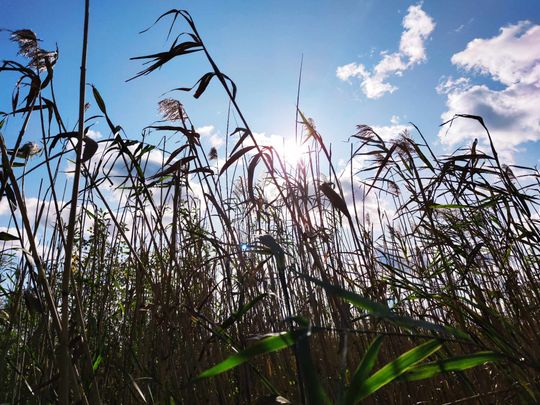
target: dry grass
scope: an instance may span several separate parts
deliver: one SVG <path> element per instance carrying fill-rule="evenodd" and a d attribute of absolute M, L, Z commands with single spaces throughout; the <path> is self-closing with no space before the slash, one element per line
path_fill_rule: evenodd
<path fill-rule="evenodd" d="M 536 402 L 539 397 L 539 275 L 538 171 L 502 165 L 494 147 L 482 153 L 475 144 L 443 158 L 434 155 L 421 134 L 402 134 L 392 141 L 384 141 L 369 126 L 360 126 L 350 140 L 352 164 L 345 170 L 334 167 L 330 151 L 312 122 L 300 112 L 298 126 L 309 151 L 304 160 L 292 168 L 269 146 L 257 143 L 236 101 L 236 86 L 215 64 L 188 13 L 174 10 L 165 16 L 186 23 L 192 34 L 176 40 L 170 50 L 143 58 L 152 61 L 138 76 L 146 75 L 182 54 L 198 52 L 207 59 L 211 70 L 192 88 L 197 98 L 211 85 L 222 85 L 231 103 L 230 116 L 242 124 L 235 130 L 228 127 L 227 162 L 216 168 L 216 150 L 204 151 L 190 118 L 179 101 L 169 99 L 159 102 L 164 121 L 146 127 L 139 139 L 127 139 L 95 87 L 89 115 L 102 114 L 109 126 L 109 137 L 97 141 L 84 137 L 79 160 L 70 164 L 80 132 L 66 128 L 54 96 L 54 53 L 38 49 L 35 35 L 27 30 L 12 33 L 28 63 L 3 61 L 0 74 L 16 73 L 22 78 L 14 93 L 11 113 L 2 115 L 2 131 L 19 136 L 2 143 L 2 200 L 7 200 L 11 215 L 8 231 L 1 233 L 0 358 L 0 400 L 15 403 L 83 402 L 166 403 L 275 403 L 278 395 L 294 403 L 353 403 L 364 397 L 368 403 Z M 31 120 L 42 127 L 42 151 L 24 143 Z M 81 174 L 78 198 L 65 201 L 74 183 L 60 174 L 67 165 Z M 62 279 L 67 273 L 69 286 L 64 286 L 68 322 L 61 321 Z M 145 143 L 148 131 L 163 131 L 163 142 L 156 146 Z M 61 344 L 63 335 L 68 337 L 69 354 L 64 376 Z M 74 224 L 66 220 L 70 209 L 77 213 Z M 39 183 L 38 201 L 28 197 Z M 69 399 L 58 397 L 67 383 Z M 483 125 L 480 117 L 460 116 L 455 119 L 476 119 Z M 163 156 L 158 170 L 155 156 Z"/>

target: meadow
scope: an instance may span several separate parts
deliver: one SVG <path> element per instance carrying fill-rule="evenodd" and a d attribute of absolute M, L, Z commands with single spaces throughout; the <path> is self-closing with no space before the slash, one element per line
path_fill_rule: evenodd
<path fill-rule="evenodd" d="M 540 232 L 538 210 L 539 174 L 536 168 L 504 165 L 490 139 L 489 122 L 472 115 L 455 116 L 453 120 L 473 120 L 483 127 L 491 148 L 482 151 L 475 141 L 448 155 L 436 155 L 418 127 L 386 140 L 364 123 L 350 130 L 348 164 L 340 166 L 314 119 L 298 105 L 296 142 L 302 154 L 292 159 L 258 140 L 238 104 L 236 84 L 218 67 L 188 11 L 172 10 L 159 17 L 156 24 L 170 24 L 169 49 L 133 58 L 143 68 L 132 80 L 142 80 L 171 61 L 195 53 L 207 62 L 208 72 L 201 72 L 200 80 L 156 100 L 162 119 L 145 127 L 138 136 L 129 138 L 107 109 L 107 90 L 86 83 L 87 19 L 82 54 L 78 120 L 65 118 L 55 98 L 57 52 L 41 49 L 37 34 L 25 29 L 9 33 L 20 53 L 0 63 L 0 74 L 15 77 L 13 97 L 0 114 L 1 202 L 11 217 L 0 234 L 0 401 L 7 403 L 226 403 L 249 404 L 296 403 L 316 404 L 533 403 L 540 401 Z M 209 86 L 221 87 L 230 107 L 226 141 L 226 156 L 204 147 L 181 98 L 201 97 Z M 93 140 L 89 133 L 96 119 L 107 124 L 107 136 Z M 40 128 L 40 143 L 28 142 L 28 126 Z M 148 134 L 162 134 L 160 143 L 147 143 Z"/>

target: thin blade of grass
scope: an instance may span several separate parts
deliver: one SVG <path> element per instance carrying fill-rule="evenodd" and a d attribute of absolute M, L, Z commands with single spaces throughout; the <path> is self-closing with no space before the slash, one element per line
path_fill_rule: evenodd
<path fill-rule="evenodd" d="M 353 403 L 360 401 L 396 379 L 406 372 L 410 368 L 439 350 L 442 346 L 440 342 L 434 339 L 424 343 L 408 351 L 397 358 L 380 369 L 367 379 L 361 382 L 359 386 L 355 387 L 356 394 L 353 399 Z"/>
<path fill-rule="evenodd" d="M 497 362 L 503 357 L 498 353 L 487 351 L 467 355 L 455 357 L 425 364 L 415 366 L 408 370 L 403 376 L 404 379 L 408 381 L 414 381 L 431 378 L 441 373 L 446 373 L 458 371 L 461 371 L 491 362 Z"/>
<path fill-rule="evenodd" d="M 275 352 L 291 346 L 302 336 L 305 336 L 306 331 L 296 331 L 294 332 L 283 332 L 263 339 L 242 351 L 231 356 L 214 366 L 200 373 L 194 380 L 199 380 L 205 378 L 212 377 L 234 368 L 244 363 L 249 361 L 255 357 L 264 354 Z"/>

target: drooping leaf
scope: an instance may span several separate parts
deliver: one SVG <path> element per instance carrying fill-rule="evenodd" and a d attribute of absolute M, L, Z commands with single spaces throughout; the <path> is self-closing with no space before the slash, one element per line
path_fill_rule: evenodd
<path fill-rule="evenodd" d="M 387 166 L 388 163 L 392 157 L 393 154 L 397 147 L 397 143 L 395 143 L 387 150 L 386 154 L 377 166 L 377 171 L 372 181 L 370 186 L 366 191 L 366 195 L 368 195 L 371 190 L 379 179 L 382 172 Z"/>
<path fill-rule="evenodd" d="M 93 95 L 95 100 L 97 104 L 99 109 L 105 114 L 106 114 L 106 106 L 99 92 L 95 86 L 92 86 Z"/>
<path fill-rule="evenodd" d="M 215 197 L 210 193 L 204 193 L 205 198 L 206 198 L 211 202 L 216 210 L 219 216 L 230 232 L 233 232 L 232 229 L 230 220 L 223 209 L 221 204 L 219 204 Z"/>
<path fill-rule="evenodd" d="M 98 143 L 91 138 L 86 136 L 83 138 L 84 146 L 81 158 L 81 163 L 87 162 L 89 160 L 94 156 L 98 149 Z M 54 148 L 60 139 L 78 138 L 79 134 L 78 132 L 63 132 L 65 133 L 60 133 L 54 136 L 53 140 L 50 145 L 50 149 Z"/>
<path fill-rule="evenodd" d="M 237 90 L 237 86 L 236 85 L 229 76 L 226 75 L 222 73 L 220 74 L 223 79 L 231 85 L 232 90 L 228 88 L 228 84 L 227 87 L 227 88 L 231 93 L 233 101 L 235 99 L 236 99 Z"/>
<path fill-rule="evenodd" d="M 351 218 L 346 203 L 340 195 L 333 189 L 329 183 L 322 183 L 319 187 L 322 192 L 326 196 L 333 206 L 344 214 L 347 218 Z"/>
<path fill-rule="evenodd" d="M 175 57 L 200 51 L 203 49 L 201 43 L 197 40 L 187 41 L 177 44 L 178 37 L 173 43 L 168 51 L 136 57 L 129 58 L 132 60 L 148 59 L 147 63 L 151 63 L 147 68 L 140 71 L 134 76 L 126 81 L 130 81 L 141 76 L 150 74 L 150 73 L 166 64 Z"/>
<path fill-rule="evenodd" d="M 407 138 L 406 137 L 406 141 L 413 147 L 416 152 L 418 156 L 429 169 L 434 170 L 433 166 L 429 160 L 422 151 L 417 143 L 411 139 Z"/>
<path fill-rule="evenodd" d="M 207 73 L 200 79 L 199 84 L 194 94 L 194 98 L 198 99 L 204 92 L 208 86 L 211 80 L 215 75 L 215 73 L 211 72 Z"/>
<path fill-rule="evenodd" d="M 166 166 L 179 154 L 186 149 L 189 145 L 185 144 L 173 151 L 168 158 L 164 166 Z"/>
<path fill-rule="evenodd" d="M 141 34 L 147 32 L 163 18 L 169 15 L 174 15 L 174 17 L 169 30 L 167 37 L 167 40 L 169 37 L 175 22 L 179 15 L 182 15 L 182 10 L 172 9 L 160 15 L 152 25 L 145 29 L 139 32 Z"/>
<path fill-rule="evenodd" d="M 330 294 L 338 296 L 360 309 L 367 311 L 372 315 L 389 321 L 397 325 L 410 329 L 422 328 L 445 334 L 450 333 L 455 334 L 453 330 L 430 322 L 411 318 L 407 316 L 398 315 L 385 305 L 370 300 L 355 293 L 322 281 L 301 273 L 297 273 L 302 277 L 325 289 Z"/>
<path fill-rule="evenodd" d="M 198 375 L 194 380 L 199 380 L 205 378 L 212 377 L 234 368 L 252 359 L 257 356 L 281 350 L 288 347 L 292 346 L 300 337 L 305 336 L 306 331 L 301 331 L 287 332 L 283 332 L 264 338 L 247 348 L 231 356 L 214 366 L 206 370 Z"/>
<path fill-rule="evenodd" d="M 257 147 L 254 145 L 250 146 L 248 146 L 241 149 L 237 151 L 237 152 L 230 156 L 223 166 L 220 171 L 220 176 L 233 164 L 240 158 L 245 154 Z"/>
<path fill-rule="evenodd" d="M 276 240 L 270 235 L 263 235 L 259 237 L 259 241 L 270 249 L 272 253 L 275 258 L 277 267 L 280 272 L 284 271 L 286 267 L 285 260 L 285 252 Z"/>
<path fill-rule="evenodd" d="M 84 142 L 84 147 L 83 152 L 81 158 L 81 163 L 87 162 L 89 160 L 94 156 L 98 149 L 98 143 L 94 140 L 86 136 L 85 135 Z"/>
<path fill-rule="evenodd" d="M 60 133 L 53 137 L 53 139 L 50 145 L 50 149 L 53 149 L 56 145 L 60 139 L 76 138 L 78 136 L 78 132 L 67 132 L 63 133 Z"/>
<path fill-rule="evenodd" d="M 237 142 L 231 152 L 231 154 L 234 154 L 236 150 L 240 147 L 245 140 L 246 140 L 250 133 L 251 132 L 244 128 L 237 128 L 229 135 L 232 136 L 238 133 L 241 133 L 240 139 Z"/>
<path fill-rule="evenodd" d="M 178 160 L 169 167 L 165 169 L 160 171 L 154 175 L 149 178 L 151 179 L 158 178 L 170 175 L 179 171 L 180 170 L 186 168 L 184 167 L 190 163 L 193 160 L 197 158 L 194 156 L 188 156 Z"/>
<path fill-rule="evenodd" d="M 408 381 L 413 381 L 431 378 L 437 374 L 450 372 L 461 371 L 491 362 L 496 362 L 502 359 L 502 355 L 489 351 L 484 351 L 462 356 L 442 360 L 425 364 L 416 365 L 408 370 L 402 377 Z"/>
<path fill-rule="evenodd" d="M 248 182 L 247 186 L 249 195 L 252 200 L 255 200 L 254 187 L 255 170 L 263 152 L 262 152 L 253 156 L 253 157 L 248 166 L 248 172 L 247 170 L 248 178 Z"/>
<path fill-rule="evenodd" d="M 20 239 L 16 236 L 6 232 L 1 231 L 3 232 L 0 232 L 0 240 L 3 241 L 13 241 L 18 240 Z"/>
<path fill-rule="evenodd" d="M 188 171 L 189 174 L 198 174 L 198 173 L 206 175 L 211 175 L 211 176 L 215 174 L 213 170 L 208 167 L 199 167 Z"/>

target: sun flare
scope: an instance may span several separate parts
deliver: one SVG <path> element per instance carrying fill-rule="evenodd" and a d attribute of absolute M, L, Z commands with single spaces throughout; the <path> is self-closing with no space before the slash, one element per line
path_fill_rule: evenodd
<path fill-rule="evenodd" d="M 291 166 L 295 167 L 301 163 L 305 160 L 309 153 L 309 148 L 307 143 L 303 143 L 298 142 L 293 139 L 286 139 L 280 146 L 277 150 L 281 158 L 286 166 Z"/>

